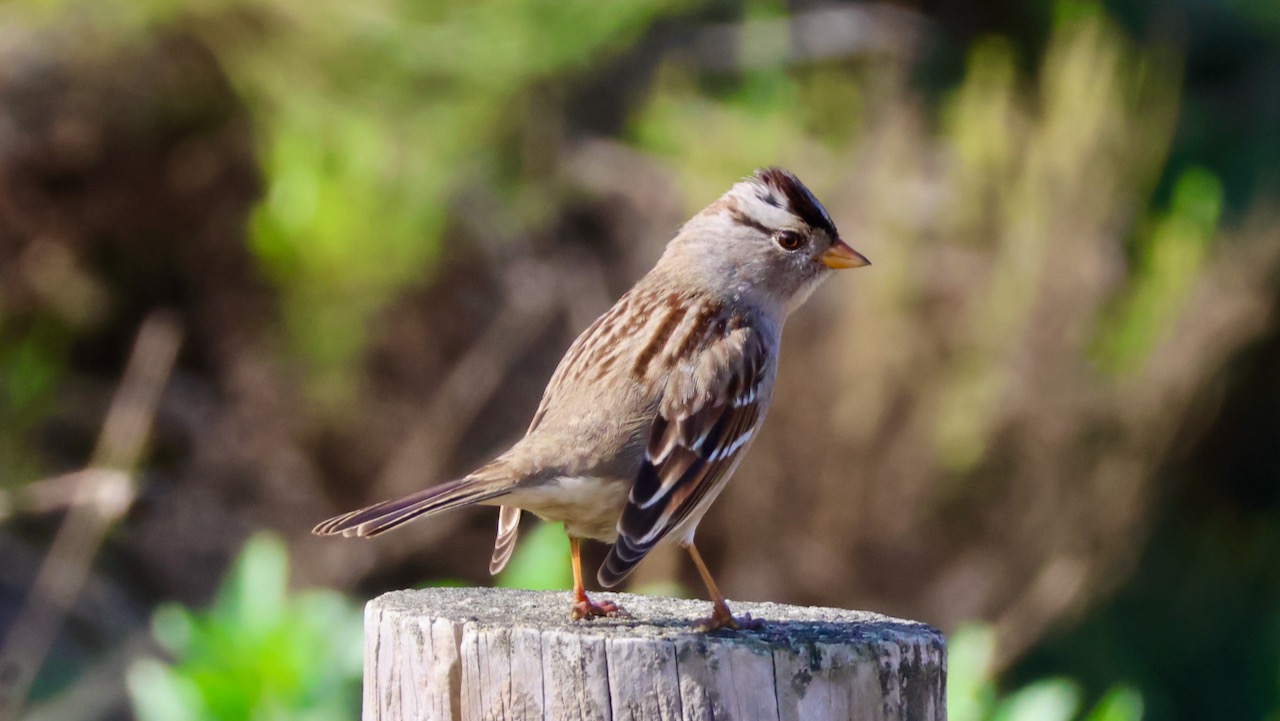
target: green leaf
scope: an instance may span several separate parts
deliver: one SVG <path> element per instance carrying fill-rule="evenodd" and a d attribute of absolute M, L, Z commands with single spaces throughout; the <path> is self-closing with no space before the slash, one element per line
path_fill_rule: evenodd
<path fill-rule="evenodd" d="M 246 719 L 253 721 L 337 721 L 353 716 L 362 664 L 362 620 L 360 610 L 345 597 L 330 591 L 287 592 L 288 560 L 284 543 L 273 534 L 258 534 L 249 540 L 231 569 L 210 611 L 192 611 L 172 604 L 161 607 L 152 619 L 155 636 L 176 656 L 172 666 L 148 659 L 130 670 L 131 697 L 141 719 L 197 720 Z"/>
<path fill-rule="evenodd" d="M 561 525 L 541 522 L 522 538 L 506 568 L 496 579 L 496 586 L 534 590 L 551 590 L 572 588 L 572 572 L 568 541 Z"/>
<path fill-rule="evenodd" d="M 947 710 L 950 721 L 981 721 L 989 717 L 995 702 L 995 687 L 990 668 L 995 649 L 995 633 L 989 626 L 967 625 L 957 629 L 948 640 L 948 655 Z"/>
<path fill-rule="evenodd" d="M 175 655 L 180 655 L 187 651 L 191 644 L 195 630 L 193 617 L 187 610 L 176 604 L 163 604 L 157 608 L 153 615 L 151 626 L 153 635 L 164 648 Z"/>
<path fill-rule="evenodd" d="M 196 721 L 206 717 L 200 691 L 192 681 L 174 672 L 166 665 L 155 659 L 146 658 L 137 661 L 131 666 L 126 675 L 126 684 L 138 721 Z"/>
<path fill-rule="evenodd" d="M 232 624 L 240 633 L 252 638 L 259 638 L 280 621 L 284 609 L 288 570 L 287 552 L 282 540 L 274 534 L 260 533 L 247 541 L 229 576 L 228 580 L 220 590 L 214 605 L 214 614 L 224 623 Z"/>
<path fill-rule="evenodd" d="M 1084 721 L 1141 721 L 1144 713 L 1144 706 L 1142 696 L 1137 690 L 1127 686 L 1118 686 L 1111 689 L 1094 707 L 1086 717 Z"/>
<path fill-rule="evenodd" d="M 1062 679 L 1048 679 L 1033 683 L 1008 696 L 1000 703 L 992 717 L 992 721 L 1070 721 L 1076 714 L 1080 706 L 1080 690 L 1073 682 Z"/>

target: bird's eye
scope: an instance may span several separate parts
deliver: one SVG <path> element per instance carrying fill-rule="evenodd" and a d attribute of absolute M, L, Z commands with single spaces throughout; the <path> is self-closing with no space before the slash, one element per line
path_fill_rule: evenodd
<path fill-rule="evenodd" d="M 788 230 L 783 230 L 775 234 L 774 239 L 777 244 L 783 249 L 787 251 L 794 251 L 799 249 L 804 243 L 804 238 L 800 233 Z"/>

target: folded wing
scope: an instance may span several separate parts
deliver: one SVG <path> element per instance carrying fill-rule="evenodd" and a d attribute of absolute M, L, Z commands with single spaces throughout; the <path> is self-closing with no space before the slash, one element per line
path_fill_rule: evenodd
<path fill-rule="evenodd" d="M 766 381 L 770 373 L 763 336 L 750 326 L 727 327 L 690 362 L 676 368 L 667 381 L 658 413 L 651 425 L 646 455 L 618 524 L 618 538 L 598 573 L 598 580 L 606 587 L 618 584 L 657 543 L 687 521 L 696 523 L 753 437 L 762 418 Z"/>

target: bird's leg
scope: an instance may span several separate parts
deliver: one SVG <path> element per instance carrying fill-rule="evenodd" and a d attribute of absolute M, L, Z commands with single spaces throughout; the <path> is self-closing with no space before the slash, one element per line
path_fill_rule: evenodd
<path fill-rule="evenodd" d="M 694 544 L 690 542 L 683 545 L 692 559 L 713 601 L 713 608 L 711 616 L 701 621 L 698 628 L 703 631 L 711 631 L 726 627 L 737 630 L 744 629 L 757 629 L 763 626 L 763 621 L 751 618 L 749 614 L 735 618 L 732 614 L 725 599 L 719 590 Z"/>
<path fill-rule="evenodd" d="M 588 617 L 616 615 L 623 611 L 617 605 L 609 601 L 593 602 L 588 599 L 582 579 L 579 539 L 570 535 L 569 538 L 574 586 L 574 601 L 570 611 L 573 621 Z"/>

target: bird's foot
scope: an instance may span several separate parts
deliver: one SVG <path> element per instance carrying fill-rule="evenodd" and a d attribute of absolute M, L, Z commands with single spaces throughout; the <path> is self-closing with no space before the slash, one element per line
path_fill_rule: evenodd
<path fill-rule="evenodd" d="M 605 600 L 594 602 L 590 600 L 584 595 L 573 603 L 571 610 L 571 619 L 576 620 L 594 617 L 625 617 L 630 615 L 615 603 Z"/>
<path fill-rule="evenodd" d="M 726 604 L 718 604 L 713 607 L 711 616 L 699 622 L 697 630 L 703 632 L 709 632 L 724 628 L 735 630 L 760 630 L 764 628 L 765 622 L 761 619 L 754 619 L 748 614 L 734 617 Z"/>

